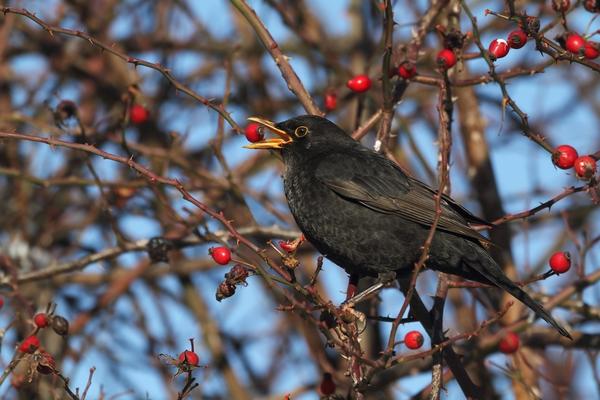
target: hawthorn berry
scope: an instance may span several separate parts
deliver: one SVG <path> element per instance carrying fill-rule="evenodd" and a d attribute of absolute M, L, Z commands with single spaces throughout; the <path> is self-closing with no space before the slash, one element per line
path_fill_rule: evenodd
<path fill-rule="evenodd" d="M 4 297 L 2 296 L 0 296 L 0 310 L 4 305 Z"/>
<path fill-rule="evenodd" d="M 32 354 L 33 353 L 39 348 L 40 344 L 40 342 L 37 336 L 33 335 L 32 335 L 23 340 L 23 341 L 19 347 L 19 351 Z"/>
<path fill-rule="evenodd" d="M 565 43 L 565 48 L 570 52 L 577 55 L 581 55 L 584 50 L 586 42 L 584 38 L 579 35 L 575 33 L 570 33 L 567 37 Z"/>
<path fill-rule="evenodd" d="M 523 30 L 519 29 L 518 30 L 512 31 L 509 35 L 507 40 L 510 47 L 514 49 L 519 49 L 523 47 L 524 47 L 528 40 L 527 35 Z"/>
<path fill-rule="evenodd" d="M 515 353 L 518 349 L 520 344 L 520 340 L 518 335 L 514 332 L 508 332 L 502 339 L 499 343 L 499 349 L 502 353 L 507 354 L 511 354 Z"/>
<path fill-rule="evenodd" d="M 592 157 L 588 155 L 585 156 L 581 156 L 576 159 L 574 163 L 574 167 L 575 171 L 577 177 L 584 180 L 589 180 L 595 175 L 597 167 L 596 164 L 596 160 Z"/>
<path fill-rule="evenodd" d="M 406 347 L 413 350 L 418 349 L 423 345 L 424 341 L 424 339 L 422 335 L 419 331 L 410 331 L 405 335 L 404 340 Z"/>
<path fill-rule="evenodd" d="M 398 75 L 402 78 L 406 80 L 408 80 L 412 78 L 416 75 L 416 67 L 413 63 L 407 62 L 403 62 L 398 68 Z"/>
<path fill-rule="evenodd" d="M 229 263 L 231 259 L 231 252 L 228 248 L 223 246 L 218 246 L 220 247 L 211 248 L 210 247 L 209 252 L 213 259 L 216 263 L 221 265 L 225 265 Z"/>
<path fill-rule="evenodd" d="M 587 59 L 596 59 L 600 54 L 600 52 L 598 48 L 598 44 L 594 42 L 591 42 L 587 41 L 584 46 L 584 57 Z"/>
<path fill-rule="evenodd" d="M 52 328 L 55 332 L 56 333 L 61 336 L 65 336 L 68 335 L 69 331 L 69 322 L 63 317 L 58 315 L 54 315 L 51 320 L 51 324 Z"/>
<path fill-rule="evenodd" d="M 444 70 L 447 70 L 455 65 L 457 60 L 456 54 L 452 50 L 448 49 L 443 49 L 436 55 L 436 62 L 439 67 Z"/>
<path fill-rule="evenodd" d="M 569 252 L 560 251 L 553 253 L 549 260 L 549 265 L 552 270 L 557 274 L 566 272 L 570 269 L 571 265 L 571 257 Z"/>
<path fill-rule="evenodd" d="M 347 87 L 354 92 L 359 93 L 367 92 L 370 88 L 372 83 L 370 78 L 365 74 L 361 74 L 354 77 L 347 82 Z"/>
<path fill-rule="evenodd" d="M 561 145 L 557 147 L 552 155 L 552 160 L 555 166 L 561 169 L 567 169 L 572 168 L 574 164 L 576 159 L 578 158 L 578 154 L 575 148 L 569 145 Z"/>
<path fill-rule="evenodd" d="M 336 93 L 332 92 L 327 92 L 324 97 L 324 106 L 326 110 L 330 112 L 331 111 L 335 110 L 337 107 L 337 97 Z"/>
<path fill-rule="evenodd" d="M 570 0 L 552 0 L 552 7 L 555 12 L 560 12 L 564 13 L 565 12 L 569 9 L 570 5 Z"/>
<path fill-rule="evenodd" d="M 48 317 L 46 313 L 39 313 L 34 316 L 33 320 L 35 324 L 38 328 L 44 328 L 48 326 L 49 325 L 49 321 Z"/>
<path fill-rule="evenodd" d="M 505 57 L 509 53 L 510 47 L 507 41 L 503 39 L 494 39 L 490 44 L 488 48 L 489 53 L 492 59 L 494 60 Z"/>
<path fill-rule="evenodd" d="M 134 104 L 130 107 L 129 114 L 130 120 L 132 123 L 137 125 L 145 123 L 148 119 L 150 114 L 148 110 L 143 106 L 139 104 Z"/>
<path fill-rule="evenodd" d="M 235 284 L 232 284 L 226 280 L 222 282 L 221 282 L 218 287 L 215 296 L 216 300 L 220 302 L 225 298 L 229 298 L 235 294 L 236 288 Z"/>
<path fill-rule="evenodd" d="M 322 380 L 320 384 L 319 389 L 322 395 L 327 396 L 334 394 L 336 389 L 336 385 L 332 378 L 332 375 L 329 373 L 323 373 L 323 375 Z"/>
<path fill-rule="evenodd" d="M 180 362 L 180 363 L 184 363 L 188 365 L 194 366 L 198 366 L 199 362 L 199 358 L 197 354 L 194 352 L 189 350 L 185 350 L 180 354 L 178 358 Z"/>
<path fill-rule="evenodd" d="M 264 137 L 264 135 L 262 129 L 260 125 L 256 123 L 251 123 L 246 126 L 245 131 L 245 136 L 248 141 L 253 143 L 256 142 L 261 141 Z"/>

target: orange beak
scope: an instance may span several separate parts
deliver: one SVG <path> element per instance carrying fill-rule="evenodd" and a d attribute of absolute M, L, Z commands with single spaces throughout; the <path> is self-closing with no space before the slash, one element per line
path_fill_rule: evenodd
<path fill-rule="evenodd" d="M 250 144 L 243 146 L 244 148 L 255 149 L 280 149 L 284 146 L 292 142 L 292 137 L 284 131 L 276 127 L 274 122 L 258 117 L 249 117 L 248 120 L 254 122 L 258 124 L 262 127 L 266 128 L 274 133 L 279 136 L 278 138 L 264 139 L 260 141 Z"/>

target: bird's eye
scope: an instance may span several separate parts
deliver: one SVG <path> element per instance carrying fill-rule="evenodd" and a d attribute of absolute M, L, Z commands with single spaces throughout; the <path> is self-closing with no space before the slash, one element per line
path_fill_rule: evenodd
<path fill-rule="evenodd" d="M 301 126 L 296 128 L 294 133 L 296 137 L 303 137 L 307 135 L 309 131 L 307 127 L 305 126 Z"/>

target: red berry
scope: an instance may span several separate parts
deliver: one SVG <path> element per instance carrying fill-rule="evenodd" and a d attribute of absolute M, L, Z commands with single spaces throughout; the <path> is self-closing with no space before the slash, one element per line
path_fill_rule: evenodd
<path fill-rule="evenodd" d="M 40 344 L 40 342 L 36 335 L 32 335 L 23 340 L 23 341 L 19 347 L 19 351 L 26 353 L 33 353 L 39 348 Z"/>
<path fill-rule="evenodd" d="M 336 389 L 336 385 L 332 378 L 332 375 L 329 373 L 323 373 L 323 375 L 321 383 L 319 387 L 320 391 L 324 396 L 328 396 L 334 394 Z"/>
<path fill-rule="evenodd" d="M 362 74 L 354 77 L 347 82 L 347 87 L 351 90 L 357 93 L 361 93 L 365 92 L 370 89 L 371 85 L 371 79 L 366 74 Z"/>
<path fill-rule="evenodd" d="M 130 108 L 129 112 L 130 120 L 133 124 L 140 124 L 145 123 L 148 119 L 149 115 L 149 111 L 143 106 L 138 104 L 133 104 Z"/>
<path fill-rule="evenodd" d="M 35 315 L 33 319 L 35 324 L 38 328 L 43 328 L 48 326 L 49 322 L 48 317 L 46 313 L 39 313 Z"/>
<path fill-rule="evenodd" d="M 509 354 L 515 353 L 518 349 L 520 344 L 520 340 L 518 335 L 513 332 L 508 332 L 502 339 L 499 343 L 499 349 L 502 353 Z"/>
<path fill-rule="evenodd" d="M 574 163 L 574 167 L 575 171 L 577 177 L 584 180 L 589 180 L 595 175 L 597 167 L 596 164 L 596 160 L 590 156 L 582 156 L 577 158 Z"/>
<path fill-rule="evenodd" d="M 231 252 L 227 247 L 221 246 L 219 247 L 209 249 L 209 253 L 210 253 L 215 262 L 221 265 L 225 265 L 229 263 L 231 259 Z"/>
<path fill-rule="evenodd" d="M 423 345 L 424 339 L 422 335 L 419 331 L 410 331 L 405 335 L 404 340 L 406 347 L 410 349 L 418 349 Z"/>
<path fill-rule="evenodd" d="M 600 51 L 598 49 L 598 44 L 593 42 L 586 42 L 584 46 L 584 57 L 587 59 L 595 59 L 600 55 Z"/>
<path fill-rule="evenodd" d="M 281 241 L 280 240 L 279 245 L 281 248 L 282 249 L 288 253 L 291 253 L 295 251 L 297 247 L 293 242 L 285 241 Z"/>
<path fill-rule="evenodd" d="M 552 160 L 555 165 L 559 168 L 564 169 L 572 168 L 578 156 L 576 149 L 569 145 L 561 145 L 557 147 L 552 155 Z"/>
<path fill-rule="evenodd" d="M 552 0 L 552 7 L 555 12 L 565 12 L 569 9 L 570 5 L 570 0 Z"/>
<path fill-rule="evenodd" d="M 523 30 L 519 29 L 518 30 L 512 31 L 509 35 L 507 40 L 510 47 L 515 49 L 519 49 L 523 47 L 527 42 L 527 35 Z"/>
<path fill-rule="evenodd" d="M 4 297 L 2 296 L 0 296 L 0 310 L 4 305 Z"/>
<path fill-rule="evenodd" d="M 262 129 L 260 125 L 256 123 L 251 123 L 246 126 L 245 131 L 245 136 L 248 141 L 253 143 L 256 142 L 263 140 L 264 136 Z"/>
<path fill-rule="evenodd" d="M 328 92 L 325 94 L 324 101 L 324 105 L 326 110 L 328 111 L 332 111 L 336 109 L 337 107 L 337 97 L 336 93 L 332 92 Z"/>
<path fill-rule="evenodd" d="M 504 57 L 509 53 L 510 47 L 507 41 L 503 39 L 494 39 L 490 44 L 488 48 L 489 54 L 493 60 Z"/>
<path fill-rule="evenodd" d="M 443 49 L 436 55 L 436 62 L 438 66 L 444 70 L 446 70 L 452 67 L 456 64 L 457 60 L 455 53 L 449 49 Z"/>
<path fill-rule="evenodd" d="M 178 358 L 181 364 L 182 363 L 187 363 L 188 365 L 197 366 L 199 362 L 199 358 L 197 354 L 194 352 L 189 350 L 185 350 L 180 354 Z"/>
<path fill-rule="evenodd" d="M 416 66 L 410 62 L 406 62 L 401 64 L 398 68 L 398 75 L 402 78 L 406 80 L 408 80 L 412 78 L 416 75 Z"/>
<path fill-rule="evenodd" d="M 549 260 L 549 265 L 552 270 L 557 273 L 562 273 L 566 272 L 570 269 L 571 265 L 571 257 L 569 252 L 560 251 L 553 253 Z"/>
<path fill-rule="evenodd" d="M 586 42 L 581 36 L 575 33 L 571 33 L 566 37 L 565 47 L 568 51 L 574 54 L 579 55 L 583 52 Z"/>

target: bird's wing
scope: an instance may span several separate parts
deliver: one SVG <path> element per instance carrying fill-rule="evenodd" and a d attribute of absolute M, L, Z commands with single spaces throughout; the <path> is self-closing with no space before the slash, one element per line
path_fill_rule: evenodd
<path fill-rule="evenodd" d="M 345 198 L 359 203 L 377 212 L 397 215 L 407 220 L 426 226 L 431 226 L 435 218 L 435 197 L 436 191 L 419 181 L 405 175 L 397 166 L 387 159 L 368 157 L 367 161 L 346 156 L 331 155 L 316 167 L 316 176 L 324 184 L 339 195 Z M 441 202 L 441 213 L 438 223 L 438 229 L 478 240 L 484 242 L 490 241 L 470 227 L 468 223 L 490 224 L 472 214 L 449 197 L 444 195 Z"/>

